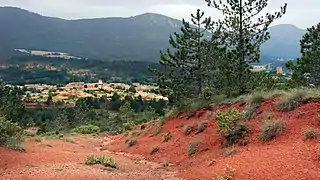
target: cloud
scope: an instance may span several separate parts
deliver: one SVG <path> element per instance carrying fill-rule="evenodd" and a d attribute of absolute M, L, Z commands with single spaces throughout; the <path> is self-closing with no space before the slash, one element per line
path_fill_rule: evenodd
<path fill-rule="evenodd" d="M 184 18 L 188 19 L 191 13 L 195 12 L 197 8 L 204 10 L 206 14 L 211 16 L 215 19 L 221 17 L 213 9 L 206 6 L 205 0 L 129 0 L 0 0 L 0 6 L 11 6 L 23 8 L 40 14 L 68 19 L 90 18 L 103 17 L 112 17 L 116 16 L 125 17 L 132 16 L 148 12 L 153 12 L 162 14 L 179 19 Z M 288 2 L 288 10 L 286 15 L 276 23 L 289 23 L 297 25 L 304 28 L 315 24 L 320 20 L 316 18 L 320 16 L 320 0 L 310 0 L 306 1 L 298 0 L 269 0 L 269 5 L 266 11 L 276 11 L 286 2 Z"/>

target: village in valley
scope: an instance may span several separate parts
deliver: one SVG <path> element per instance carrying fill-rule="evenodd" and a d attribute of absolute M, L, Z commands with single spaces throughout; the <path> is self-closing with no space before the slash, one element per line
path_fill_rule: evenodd
<path fill-rule="evenodd" d="M 130 85 L 122 83 L 104 83 L 101 79 L 95 83 L 75 82 L 71 82 L 65 85 L 66 86 L 60 85 L 34 84 L 26 84 L 22 86 L 17 86 L 17 87 L 25 90 L 24 102 L 30 107 L 47 102 L 48 98 L 52 98 L 52 101 L 58 104 L 61 103 L 71 105 L 75 105 L 76 100 L 80 98 L 86 98 L 90 97 L 95 98 L 104 98 L 109 99 L 116 93 L 122 97 L 129 95 L 133 97 L 141 96 L 142 100 L 167 100 L 167 98 L 157 94 L 153 91 L 157 87 L 149 85 L 145 85 L 138 83 L 134 83 Z M 10 84 L 6 86 L 11 86 Z"/>

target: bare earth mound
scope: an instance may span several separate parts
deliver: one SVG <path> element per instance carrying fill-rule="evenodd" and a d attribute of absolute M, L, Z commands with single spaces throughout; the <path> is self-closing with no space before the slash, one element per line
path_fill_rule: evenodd
<path fill-rule="evenodd" d="M 160 134 L 154 135 L 155 126 L 145 133 L 143 133 L 137 137 L 137 143 L 129 148 L 125 142 L 130 136 L 121 135 L 114 137 L 114 141 L 103 148 L 113 151 L 120 151 L 133 154 L 138 154 L 143 156 L 150 161 L 162 163 L 167 162 L 173 163 L 173 167 L 178 168 L 180 176 L 184 179 L 190 180 L 197 179 L 218 179 L 218 176 L 226 174 L 233 174 L 233 179 L 246 180 L 252 179 L 253 180 L 283 180 L 320 179 L 320 148 L 318 139 L 306 140 L 303 134 L 307 128 L 312 128 L 319 131 L 320 123 L 320 103 L 313 103 L 305 104 L 298 108 L 290 112 L 281 112 L 275 109 L 275 99 L 264 101 L 257 111 L 257 115 L 253 119 L 248 121 L 250 129 L 249 137 L 244 144 L 226 149 L 221 138 L 217 133 L 217 121 L 212 121 L 215 110 L 202 110 L 193 115 L 191 118 L 181 115 L 176 118 L 168 119 L 162 127 Z M 272 112 L 275 119 L 285 122 L 286 126 L 285 131 L 281 135 L 266 143 L 261 142 L 259 136 L 261 131 L 260 128 L 264 118 L 268 112 Z M 187 155 L 189 154 L 190 143 L 198 142 L 195 154 L 191 156 Z M 199 122 L 204 122 L 205 130 L 201 133 L 196 133 Z M 194 131 L 189 135 L 185 135 L 185 126 L 194 126 Z M 163 135 L 168 132 L 172 137 L 166 142 L 163 141 Z M 237 104 L 235 108 L 243 110 L 246 106 Z M 158 150 L 151 155 L 151 151 L 152 147 L 158 147 Z M 217 107 L 225 111 L 231 106 Z M 229 153 L 230 157 L 225 155 Z"/>

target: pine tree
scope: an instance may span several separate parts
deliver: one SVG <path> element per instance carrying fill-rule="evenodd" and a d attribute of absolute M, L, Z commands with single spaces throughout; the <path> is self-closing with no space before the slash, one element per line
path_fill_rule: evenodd
<path fill-rule="evenodd" d="M 319 50 L 320 42 L 320 23 L 318 23 L 318 24 L 307 29 L 307 33 L 303 36 L 300 42 L 302 58 L 297 59 L 296 64 L 291 61 L 290 61 L 286 63 L 287 68 L 294 71 L 292 77 L 294 81 L 296 86 L 301 86 L 309 85 L 320 86 L 320 48 Z"/>
<path fill-rule="evenodd" d="M 204 48 L 204 40 L 205 30 L 202 26 L 206 25 L 208 20 L 203 18 L 204 16 L 204 12 L 202 12 L 198 9 L 196 14 L 191 14 L 191 24 L 183 19 L 182 22 L 181 33 L 174 33 L 174 36 L 170 35 L 169 42 L 175 50 L 173 52 L 169 49 L 165 52 L 160 51 L 160 63 L 167 68 L 167 72 L 161 72 L 155 69 L 151 68 L 149 69 L 156 74 L 156 80 L 159 86 L 161 94 L 168 96 L 170 101 L 176 102 L 186 97 L 191 98 L 198 97 L 202 93 L 204 77 L 203 71 L 204 67 L 204 62 L 203 61 L 205 56 L 203 46 Z"/>
<path fill-rule="evenodd" d="M 269 34 L 267 31 L 270 24 L 284 15 L 286 11 L 287 4 L 281 7 L 281 11 L 270 14 L 268 13 L 264 16 L 258 17 L 257 20 L 253 20 L 268 6 L 268 0 L 229 0 L 225 1 L 217 0 L 205 0 L 208 6 L 215 8 L 222 12 L 224 19 L 218 21 L 217 23 L 221 25 L 222 30 L 227 39 L 225 40 L 228 44 L 228 50 L 230 54 L 231 61 L 229 62 L 233 72 L 237 77 L 235 87 L 239 87 L 239 93 L 242 94 L 250 91 L 249 86 L 251 72 L 250 71 L 250 63 L 259 62 L 260 56 L 260 45 L 270 38 Z"/>

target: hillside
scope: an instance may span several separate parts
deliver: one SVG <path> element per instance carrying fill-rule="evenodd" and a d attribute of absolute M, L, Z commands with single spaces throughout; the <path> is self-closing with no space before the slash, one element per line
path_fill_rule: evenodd
<path fill-rule="evenodd" d="M 228 100 L 204 106 L 192 106 L 197 103 L 190 104 L 191 111 L 177 111 L 166 118 L 148 122 L 136 127 L 132 130 L 119 135 L 100 134 L 96 135 L 82 135 L 78 134 L 62 135 L 62 138 L 57 138 L 42 136 L 32 136 L 36 131 L 28 129 L 29 137 L 24 141 L 25 152 L 17 152 L 0 146 L 0 173 L 4 179 L 25 179 L 40 178 L 44 180 L 55 179 L 115 179 L 156 180 L 160 179 L 171 180 L 207 180 L 211 179 L 226 180 L 286 180 L 319 179 L 320 175 L 319 119 L 320 107 L 319 99 L 320 91 L 313 89 L 294 89 L 286 92 L 280 91 L 257 93 L 238 99 Z M 246 112 L 253 103 L 255 112 L 251 119 L 236 120 L 248 128 L 247 134 L 234 144 L 227 146 L 222 136 L 218 132 L 219 124 L 215 114 L 235 108 L 240 112 Z M 116 168 L 100 165 L 88 165 L 84 162 L 89 155 L 104 155 L 113 159 L 117 164 Z"/>
<path fill-rule="evenodd" d="M 180 30 L 181 21 L 162 15 L 149 13 L 127 18 L 111 18 L 68 20 L 43 16 L 22 9 L 9 7 L 0 7 L 0 23 L 6 25 L 0 27 L 0 56 L 5 57 L 12 55 L 13 49 L 17 48 L 67 52 L 77 56 L 101 59 L 118 60 L 134 60 L 158 62 L 159 54 L 159 50 L 168 47 L 168 38 L 170 34 Z M 272 39 L 262 47 L 262 54 L 266 59 L 282 57 L 285 58 L 294 58 L 299 56 L 299 39 L 303 30 L 291 25 L 279 25 L 271 28 L 270 29 Z"/>

